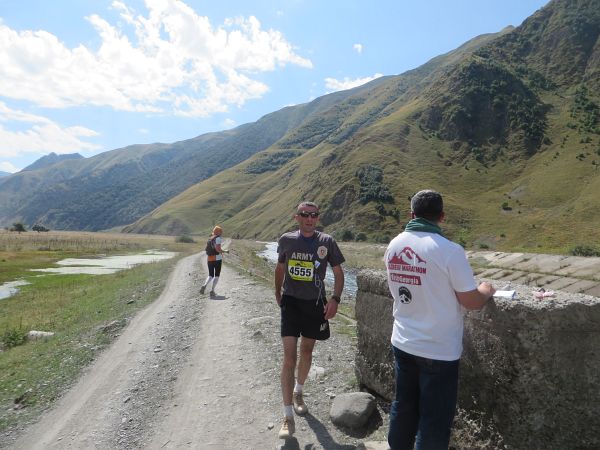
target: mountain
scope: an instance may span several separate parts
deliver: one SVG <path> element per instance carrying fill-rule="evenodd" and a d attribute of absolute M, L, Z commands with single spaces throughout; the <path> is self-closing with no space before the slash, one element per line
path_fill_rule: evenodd
<path fill-rule="evenodd" d="M 5 177 L 11 175 L 13 174 L 9 172 L 0 171 L 0 179 L 1 177 Z"/>
<path fill-rule="evenodd" d="M 78 153 L 58 155 L 53 152 L 49 154 L 40 158 L 33 163 L 22 170 L 23 171 L 29 171 L 36 170 L 47 167 L 66 160 L 72 160 L 83 159 L 84 157 Z"/>
<path fill-rule="evenodd" d="M 328 231 L 340 236 L 348 231 L 382 243 L 398 232 L 409 217 L 409 198 L 415 191 L 429 187 L 444 193 L 448 218 L 443 228 L 450 237 L 468 246 L 529 251 L 567 251 L 572 245 L 596 245 L 600 237 L 597 224 L 600 219 L 600 125 L 599 120 L 600 0 L 554 0 L 515 28 L 508 28 L 496 35 L 485 35 L 412 71 L 392 77 L 339 100 L 290 129 L 268 148 L 186 190 L 125 229 L 125 231 L 150 232 L 204 233 L 216 223 L 223 225 L 228 235 L 272 240 L 295 225 L 291 219 L 295 205 L 302 199 L 316 200 L 322 207 L 321 222 Z"/>
<path fill-rule="evenodd" d="M 29 224 L 39 223 L 54 229 L 79 230 L 100 230 L 131 223 L 190 186 L 246 159 L 255 153 L 267 148 L 312 115 L 317 114 L 356 92 L 369 88 L 362 86 L 350 91 L 338 92 L 320 98 L 308 104 L 289 107 L 265 116 L 256 122 L 218 133 L 211 133 L 171 144 L 134 145 L 110 151 L 85 159 L 68 159 L 51 164 L 43 164 L 47 157 L 35 163 L 33 167 L 0 181 L 0 226 L 19 221 Z M 370 86 L 379 84 L 381 80 L 374 80 Z"/>

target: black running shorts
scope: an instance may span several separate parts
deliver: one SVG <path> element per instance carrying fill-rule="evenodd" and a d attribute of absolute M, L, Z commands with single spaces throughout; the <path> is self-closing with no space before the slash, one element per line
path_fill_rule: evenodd
<path fill-rule="evenodd" d="M 209 276 L 214 277 L 219 277 L 220 275 L 222 264 L 222 260 L 217 260 L 219 261 L 209 261 L 207 262 L 209 274 Z"/>
<path fill-rule="evenodd" d="M 281 301 L 281 337 L 292 336 L 298 337 L 301 336 L 318 340 L 327 340 L 330 336 L 329 322 L 324 319 L 324 305 L 323 301 L 298 299 L 294 297 L 283 295 Z"/>

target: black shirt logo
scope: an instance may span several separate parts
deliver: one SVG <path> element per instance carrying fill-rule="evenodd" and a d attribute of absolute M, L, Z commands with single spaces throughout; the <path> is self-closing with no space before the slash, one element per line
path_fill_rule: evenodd
<path fill-rule="evenodd" d="M 410 293 L 409 289 L 402 285 L 399 289 L 399 296 L 398 298 L 401 304 L 407 304 L 411 302 L 412 298 L 411 291 Z"/>

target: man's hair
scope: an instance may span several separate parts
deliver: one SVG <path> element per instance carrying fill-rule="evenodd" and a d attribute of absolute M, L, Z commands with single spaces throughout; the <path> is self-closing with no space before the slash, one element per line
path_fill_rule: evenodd
<path fill-rule="evenodd" d="M 303 208 L 309 206 L 307 207 L 312 207 L 317 209 L 318 211 L 319 209 L 319 208 L 317 204 L 313 202 L 309 201 L 302 201 L 297 207 L 297 212 L 299 211 Z"/>
<path fill-rule="evenodd" d="M 411 199 L 411 209 L 415 216 L 434 222 L 438 222 L 443 211 L 443 200 L 441 194 L 433 190 L 423 190 L 416 193 Z"/>

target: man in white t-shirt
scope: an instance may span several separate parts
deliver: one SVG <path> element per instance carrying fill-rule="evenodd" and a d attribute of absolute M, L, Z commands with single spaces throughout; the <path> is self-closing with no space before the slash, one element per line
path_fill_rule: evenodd
<path fill-rule="evenodd" d="M 496 290 L 487 281 L 477 286 L 463 248 L 443 236 L 439 225 L 445 217 L 442 196 L 433 190 L 423 190 L 414 195 L 411 201 L 412 219 L 401 233 L 390 242 L 385 254 L 389 288 L 394 300 L 393 311 L 394 323 L 391 341 L 395 358 L 396 380 L 396 394 L 390 413 L 390 425 L 388 440 L 391 450 L 412 450 L 416 439 L 416 450 L 448 449 L 451 428 L 456 408 L 459 361 L 462 352 L 463 314 L 464 309 L 481 309 Z"/>

